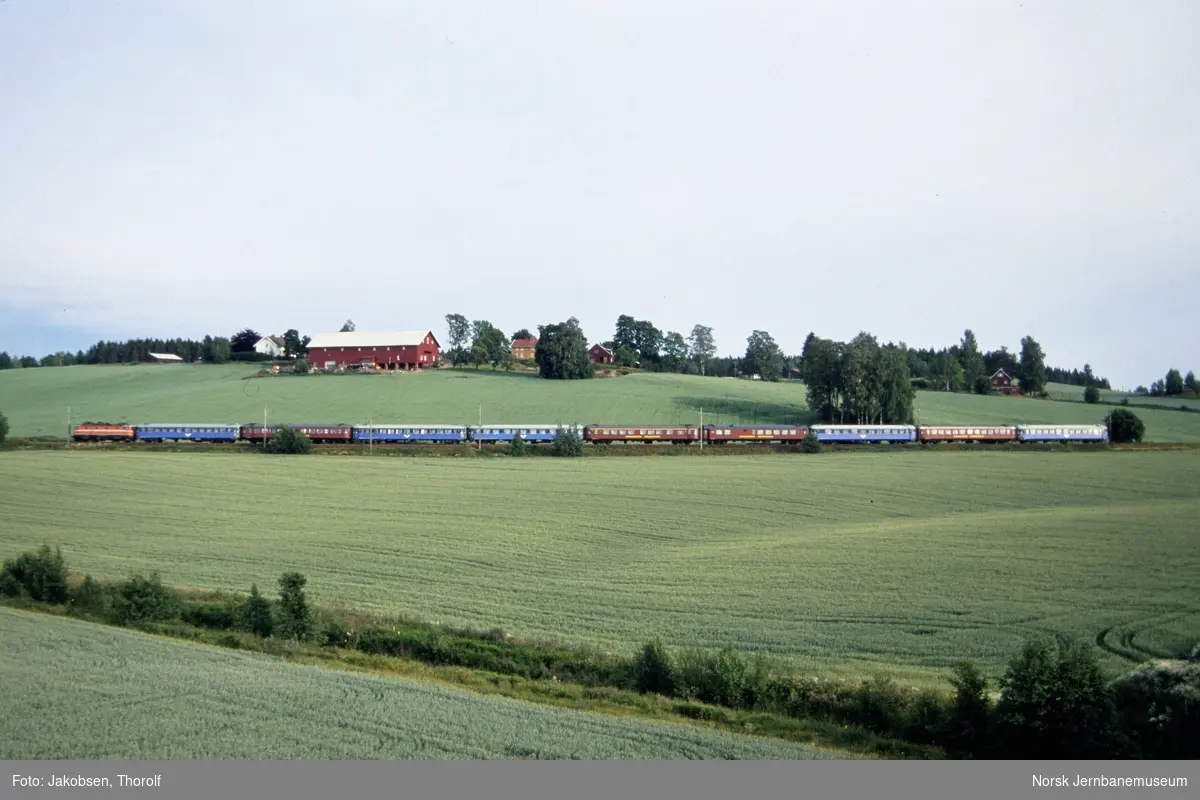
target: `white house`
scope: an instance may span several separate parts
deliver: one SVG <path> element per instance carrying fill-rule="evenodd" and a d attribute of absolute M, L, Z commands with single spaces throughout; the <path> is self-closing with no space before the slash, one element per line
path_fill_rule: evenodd
<path fill-rule="evenodd" d="M 278 336 L 264 336 L 256 343 L 254 348 L 257 353 L 269 355 L 273 357 L 278 357 L 282 355 L 284 351 L 284 341 L 282 337 Z"/>

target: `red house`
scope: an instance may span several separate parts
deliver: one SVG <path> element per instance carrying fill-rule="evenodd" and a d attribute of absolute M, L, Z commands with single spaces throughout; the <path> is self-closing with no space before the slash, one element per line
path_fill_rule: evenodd
<path fill-rule="evenodd" d="M 513 357 L 519 360 L 531 360 L 535 358 L 536 349 L 538 341 L 536 338 L 525 338 L 523 339 L 514 339 L 510 346 L 510 350 Z"/>
<path fill-rule="evenodd" d="M 603 364 L 612 364 L 614 360 L 614 354 L 602 345 L 597 343 L 592 346 L 588 352 L 588 359 L 594 363 Z"/>
<path fill-rule="evenodd" d="M 312 338 L 308 346 L 310 367 L 314 369 L 334 370 L 346 368 L 400 370 L 413 370 L 435 366 L 439 360 L 440 346 L 432 332 L 432 330 L 375 333 L 358 331 L 320 334 Z"/>
<path fill-rule="evenodd" d="M 1007 395 L 1018 393 L 1019 391 L 1018 387 L 1013 384 L 1013 378 L 1006 373 L 1003 369 L 999 369 L 990 377 L 990 387 L 992 391 Z"/>

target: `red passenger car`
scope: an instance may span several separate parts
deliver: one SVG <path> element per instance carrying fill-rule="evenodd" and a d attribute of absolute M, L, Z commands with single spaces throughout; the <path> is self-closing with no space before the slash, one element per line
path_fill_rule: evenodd
<path fill-rule="evenodd" d="M 313 443 L 327 443 L 350 442 L 352 438 L 352 427 L 347 425 L 288 425 L 299 432 L 304 433 Z M 274 425 L 262 426 L 255 423 L 241 426 L 240 438 L 253 443 L 266 443 L 280 426 Z"/>
<path fill-rule="evenodd" d="M 689 444 L 700 440 L 700 430 L 694 426 L 588 426 L 584 437 L 586 441 L 601 444 L 621 442 Z"/>
<path fill-rule="evenodd" d="M 711 443 L 722 444 L 730 442 L 773 443 L 796 444 L 802 442 L 807 432 L 807 428 L 798 426 L 760 426 L 733 425 L 729 426 L 706 426 L 706 440 Z"/>
<path fill-rule="evenodd" d="M 997 442 L 1016 441 L 1017 435 L 1015 426 L 921 426 L 918 430 L 918 442 Z"/>

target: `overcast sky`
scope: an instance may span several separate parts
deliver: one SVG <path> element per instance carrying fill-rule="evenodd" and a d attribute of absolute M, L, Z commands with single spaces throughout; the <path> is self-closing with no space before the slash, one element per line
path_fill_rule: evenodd
<path fill-rule="evenodd" d="M 506 332 L 577 316 L 592 341 L 607 339 L 622 312 L 686 334 L 696 322 L 712 325 L 721 353 L 741 352 L 752 329 L 769 330 L 787 353 L 798 352 L 808 331 L 843 340 L 863 330 L 914 346 L 949 346 L 970 326 L 986 350 L 1035 335 L 1054 366 L 1092 366 L 1119 386 L 1147 383 L 1173 366 L 1200 370 L 1195 316 L 1200 295 L 1200 4 L 1196 0 L 867 2 L 614 0 L 590 2 L 327 0 L 4 0 L 0 10 L 0 349 L 28 353 L 83 348 L 100 337 L 227 335 L 247 325 L 264 332 L 335 330 L 349 316 L 362 331 L 431 328 L 441 336 L 447 312 L 490 320 Z"/>

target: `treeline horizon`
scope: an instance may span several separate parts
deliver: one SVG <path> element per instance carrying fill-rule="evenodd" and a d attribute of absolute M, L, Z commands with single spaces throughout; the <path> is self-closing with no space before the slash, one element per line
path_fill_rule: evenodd
<path fill-rule="evenodd" d="M 711 327 L 697 324 L 687 338 L 675 331 L 662 332 L 651 321 L 620 315 L 612 338 L 599 342 L 613 354 L 613 365 L 646 371 L 726 377 L 757 377 L 769 381 L 805 378 L 805 353 L 786 355 L 767 331 L 755 331 L 748 337 L 746 354 L 717 356 Z M 909 379 L 917 390 L 987 393 L 982 383 L 1000 369 L 1019 381 L 1024 393 L 1039 394 L 1047 383 L 1112 390 L 1110 379 L 1094 374 L 1088 363 L 1082 369 L 1045 366 L 1043 353 L 1041 368 L 1022 375 L 1021 353 L 1010 351 L 1006 345 L 979 354 L 985 376 L 979 377 L 974 334 L 968 329 L 963 341 L 944 348 L 913 348 L 904 343 L 880 345 L 889 353 L 898 348 L 905 352 Z M 263 336 L 250 327 L 229 336 L 150 338 L 98 341 L 85 350 L 57 351 L 38 358 L 0 352 L 0 370 L 91 364 L 141 363 L 152 353 L 174 354 L 187 363 L 227 363 L 231 361 L 292 360 L 306 356 L 310 338 L 291 328 L 282 337 L 282 353 L 277 357 L 255 353 L 254 346 Z M 462 315 L 446 314 L 450 340 L 442 355 L 454 365 L 509 366 L 513 360 L 509 349 L 512 339 L 535 338 L 528 328 L 519 329 L 509 338 L 487 320 L 469 322 Z M 1131 393 L 1152 396 L 1200 395 L 1193 370 L 1185 375 L 1172 366 L 1162 378 L 1134 388 Z M 340 326 L 343 332 L 356 329 L 352 319 Z M 805 347 L 816 337 L 815 331 L 807 336 Z M 877 341 L 874 335 L 864 331 L 856 339 L 865 336 Z M 844 351 L 851 343 L 839 343 Z"/>

